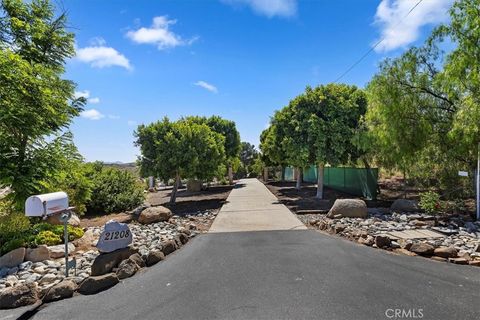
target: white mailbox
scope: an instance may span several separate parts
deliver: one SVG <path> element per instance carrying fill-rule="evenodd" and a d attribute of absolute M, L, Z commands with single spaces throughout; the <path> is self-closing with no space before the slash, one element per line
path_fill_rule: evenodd
<path fill-rule="evenodd" d="M 37 217 L 45 217 L 69 209 L 69 204 L 68 195 L 64 192 L 57 192 L 53 193 L 31 196 L 26 200 L 25 207 L 25 212 L 26 216 Z"/>

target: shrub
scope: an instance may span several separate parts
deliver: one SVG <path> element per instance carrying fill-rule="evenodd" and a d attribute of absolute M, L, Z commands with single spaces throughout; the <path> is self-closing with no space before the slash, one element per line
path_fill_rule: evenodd
<path fill-rule="evenodd" d="M 47 223 L 39 223 L 34 225 L 31 229 L 32 234 L 37 234 L 48 231 L 51 232 L 60 238 L 63 243 L 64 239 L 63 235 L 64 233 L 64 225 L 54 225 Z M 67 228 L 69 237 L 69 241 L 72 241 L 76 239 L 80 238 L 85 234 L 82 228 L 72 226 L 68 224 Z M 41 243 L 36 243 L 39 244 Z"/>
<path fill-rule="evenodd" d="M 69 225 L 67 226 L 69 241 L 72 241 L 79 238 L 81 238 L 84 234 L 84 232 L 82 228 L 76 227 Z M 64 229 L 63 225 L 55 225 L 52 231 L 57 235 L 64 241 Z"/>
<path fill-rule="evenodd" d="M 13 239 L 17 239 L 24 238 L 28 233 L 30 229 L 30 223 L 29 219 L 22 214 L 18 213 L 12 213 L 0 218 L 0 246 L 2 246 L 7 242 Z"/>
<path fill-rule="evenodd" d="M 431 214 L 441 210 L 442 206 L 440 200 L 440 195 L 437 193 L 433 191 L 429 191 L 420 194 L 420 199 L 419 206 L 427 213 Z"/>
<path fill-rule="evenodd" d="M 0 218 L 12 214 L 14 207 L 13 203 L 7 198 L 5 197 L 1 198 L 0 199 Z"/>
<path fill-rule="evenodd" d="M 69 241 L 73 241 L 73 240 L 81 238 L 84 234 L 84 230 L 83 229 L 78 227 L 68 226 L 69 240 Z"/>
<path fill-rule="evenodd" d="M 86 210 L 86 204 L 91 197 L 92 181 L 87 175 L 88 166 L 77 160 L 68 159 L 62 162 L 63 166 L 61 170 L 56 173 L 43 182 L 44 188 L 43 192 L 47 193 L 52 192 L 63 191 L 67 193 L 69 198 L 69 204 L 75 207 L 75 212 L 80 215 L 84 214 Z"/>
<path fill-rule="evenodd" d="M 218 183 L 221 185 L 228 185 L 228 182 L 226 178 L 224 177 L 222 177 L 219 181 Z"/>
<path fill-rule="evenodd" d="M 52 245 L 60 244 L 64 242 L 63 235 L 64 229 L 63 225 L 54 225 L 43 222 L 35 224 L 31 227 L 29 219 L 22 214 L 15 213 L 0 218 L 0 256 L 10 251 L 23 246 L 34 247 L 41 244 Z M 84 233 L 83 229 L 81 228 L 68 225 L 69 242 L 82 237 Z"/>
<path fill-rule="evenodd" d="M 133 174 L 127 171 L 115 168 L 107 168 L 100 164 L 96 163 L 91 165 L 92 192 L 90 200 L 87 203 L 87 213 L 98 213 L 102 214 L 107 213 L 120 212 L 133 209 L 139 205 L 144 201 L 143 185 L 137 180 Z"/>
<path fill-rule="evenodd" d="M 55 234 L 54 232 L 50 231 L 46 230 L 48 231 L 42 231 L 37 234 L 35 238 L 35 243 L 38 245 L 44 244 L 49 246 L 54 245 L 61 244 L 62 240 L 59 235 Z"/>
<path fill-rule="evenodd" d="M 55 226 L 49 223 L 43 222 L 40 223 L 33 225 L 31 229 L 32 233 L 37 234 L 40 232 L 45 231 L 53 231 L 53 230 Z"/>
<path fill-rule="evenodd" d="M 4 243 L 1 247 L 0 251 L 1 251 L 0 255 L 2 255 L 11 251 L 18 248 L 23 247 L 27 244 L 26 243 L 25 239 L 21 238 L 16 238 L 18 239 L 12 239 Z"/>

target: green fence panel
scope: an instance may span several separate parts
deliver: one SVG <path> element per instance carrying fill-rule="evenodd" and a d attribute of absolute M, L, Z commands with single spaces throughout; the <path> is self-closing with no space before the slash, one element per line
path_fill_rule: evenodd
<path fill-rule="evenodd" d="M 285 180 L 294 180 L 294 169 L 291 167 L 286 167 L 285 170 Z"/>
<path fill-rule="evenodd" d="M 378 187 L 378 168 L 361 168 L 339 167 L 324 167 L 324 185 L 333 189 L 354 195 L 361 196 L 367 199 L 376 199 Z M 313 183 L 317 182 L 317 170 L 316 166 L 311 166 L 303 170 L 303 181 Z M 293 177 L 293 168 L 286 168 L 286 174 L 288 172 Z M 290 179 L 286 175 L 286 180 Z"/>
<path fill-rule="evenodd" d="M 306 168 L 303 171 L 303 181 L 310 182 L 317 182 L 317 168 L 313 166 Z"/>

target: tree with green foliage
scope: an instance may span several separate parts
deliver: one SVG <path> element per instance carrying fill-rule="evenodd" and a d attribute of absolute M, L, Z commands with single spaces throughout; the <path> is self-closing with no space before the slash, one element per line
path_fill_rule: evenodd
<path fill-rule="evenodd" d="M 19 0 L 2 0 L 0 6 L 0 171 L 0 186 L 11 186 L 13 191 L 10 195 L 19 210 L 23 207 L 25 199 L 32 194 L 37 193 L 42 189 L 41 182 L 59 170 L 57 155 L 65 137 L 64 132 L 75 116 L 79 115 L 85 102 L 84 98 L 74 99 L 75 84 L 71 81 L 61 78 L 64 72 L 65 61 L 74 55 L 74 35 L 66 30 L 66 14 L 55 15 L 55 10 L 48 0 L 34 0 L 26 2 Z"/>
<path fill-rule="evenodd" d="M 467 169 L 474 172 L 480 138 L 480 46 L 480 37 L 479 0 L 460 0 L 455 2 L 450 11 L 450 23 L 437 28 L 423 46 L 412 48 L 396 59 L 388 59 L 383 62 L 379 71 L 368 85 L 369 110 L 366 117 L 374 152 L 378 162 L 390 168 L 399 169 L 427 186 L 438 185 L 451 190 L 459 189 L 458 170 Z M 455 47 L 447 52 L 442 51 L 442 41 L 449 39 L 449 45 Z"/>
<path fill-rule="evenodd" d="M 60 190 L 65 191 L 68 195 L 70 205 L 75 207 L 75 213 L 82 214 L 86 212 L 86 204 L 90 200 L 92 193 L 93 183 L 91 179 L 88 175 L 88 166 L 84 164 L 84 160 L 73 143 L 71 134 L 67 133 L 61 139 L 57 139 L 50 144 L 49 155 L 55 159 L 55 170 L 46 170 L 47 174 L 43 180 L 38 183 L 41 187 L 40 193 L 56 192 Z"/>
<path fill-rule="evenodd" d="M 233 185 L 233 173 L 234 169 L 239 163 L 238 159 L 241 148 L 240 134 L 236 128 L 235 122 L 230 120 L 224 119 L 219 116 L 212 116 L 208 118 L 204 117 L 194 116 L 184 117 L 184 121 L 202 124 L 205 124 L 210 127 L 210 129 L 217 133 L 221 135 L 226 139 L 224 143 L 226 166 L 228 171 L 229 183 Z"/>
<path fill-rule="evenodd" d="M 271 159 L 275 161 L 285 161 L 297 168 L 297 190 L 301 187 L 301 172 L 303 168 L 313 163 L 317 164 L 318 181 L 317 198 L 323 198 L 323 169 L 326 164 L 333 165 L 345 164 L 355 159 L 358 154 L 354 141 L 360 126 L 360 121 L 367 108 L 367 100 L 363 91 L 354 86 L 342 84 L 328 84 L 313 88 L 307 87 L 305 91 L 290 102 L 288 106 L 276 113 L 272 120 L 272 125 L 265 133 L 262 140 L 262 151 Z"/>
<path fill-rule="evenodd" d="M 285 156 L 281 144 L 282 138 L 277 126 L 275 124 L 271 124 L 268 128 L 263 131 L 260 136 L 260 148 L 262 152 L 261 156 L 263 161 L 267 167 L 272 166 L 281 166 L 281 180 L 284 181 L 285 179 L 285 168 L 287 165 Z"/>
<path fill-rule="evenodd" d="M 334 166 L 348 163 L 356 160 L 357 152 L 354 142 L 361 120 L 367 109 L 367 101 L 365 93 L 356 87 L 343 84 L 329 84 L 311 88 L 307 88 L 304 94 L 299 96 L 296 100 L 298 104 L 297 114 L 301 120 L 306 125 L 309 144 L 311 147 L 311 155 L 317 165 L 317 174 L 318 180 L 317 197 L 323 199 L 323 169 L 326 164 Z"/>
<path fill-rule="evenodd" d="M 272 135 L 268 134 L 266 138 L 276 139 L 275 143 L 263 143 L 262 147 L 264 150 L 266 145 L 273 146 L 274 152 L 281 151 L 283 161 L 295 167 L 297 174 L 296 188 L 299 190 L 301 187 L 302 178 L 301 173 L 303 168 L 311 164 L 313 160 L 311 156 L 308 138 L 308 132 L 307 128 L 308 124 L 301 122 L 298 111 L 297 98 L 289 102 L 289 105 L 278 111 L 276 111 L 271 121 L 272 129 Z M 264 161 L 276 161 L 276 157 L 271 155 L 275 154 L 266 150 Z"/>
<path fill-rule="evenodd" d="M 247 176 L 248 176 L 253 172 L 252 167 L 253 164 L 255 160 L 259 155 L 259 154 L 254 145 L 247 142 L 241 142 L 241 146 L 240 157 L 241 165 L 244 169 L 246 177 Z"/>
<path fill-rule="evenodd" d="M 197 123 L 184 118 L 176 122 L 171 122 L 167 117 L 162 120 L 148 125 L 140 125 L 135 133 L 136 139 L 135 144 L 140 147 L 141 153 L 139 160 L 142 176 L 150 175 L 157 176 L 164 180 L 175 179 L 175 181 L 171 195 L 170 202 L 175 203 L 179 178 L 208 180 L 213 178 L 217 173 L 220 166 L 225 160 L 225 140 L 224 136 L 214 131 L 206 123 Z"/>
<path fill-rule="evenodd" d="M 249 167 L 253 162 L 258 155 L 258 151 L 256 150 L 254 145 L 249 143 L 250 142 L 241 142 L 240 160 L 245 167 Z"/>

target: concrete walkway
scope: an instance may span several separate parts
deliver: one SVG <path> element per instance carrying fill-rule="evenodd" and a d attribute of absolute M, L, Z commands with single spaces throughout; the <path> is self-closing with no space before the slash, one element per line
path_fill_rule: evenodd
<path fill-rule="evenodd" d="M 227 199 L 227 203 L 224 204 L 209 231 L 214 233 L 225 232 L 259 231 L 276 230 L 306 230 L 305 225 L 293 215 L 286 206 L 278 202 L 278 200 L 258 179 L 242 179 L 237 184 Z"/>

